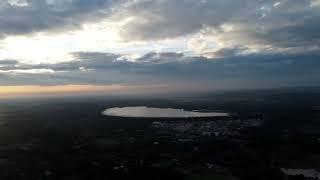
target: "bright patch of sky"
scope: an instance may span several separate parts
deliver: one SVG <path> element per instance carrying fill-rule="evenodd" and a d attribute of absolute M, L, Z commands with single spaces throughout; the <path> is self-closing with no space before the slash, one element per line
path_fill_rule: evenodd
<path fill-rule="evenodd" d="M 18 6 L 23 7 L 24 6 L 28 6 L 28 2 L 25 0 L 9 0 L 8 3 L 12 6 Z"/>
<path fill-rule="evenodd" d="M 109 52 L 117 54 L 117 53 L 127 55 L 138 55 L 137 58 L 151 51 L 156 52 L 183 52 L 187 51 L 187 45 L 188 37 L 169 39 L 159 41 L 143 42 L 123 42 L 119 36 L 117 26 L 109 22 L 100 22 L 102 23 L 84 25 L 82 30 L 80 30 L 56 33 L 36 33 L 29 36 L 10 36 L 0 42 L 0 59 L 17 59 L 21 62 L 34 64 L 41 63 L 56 63 L 74 60 L 71 53 L 76 52 Z"/>

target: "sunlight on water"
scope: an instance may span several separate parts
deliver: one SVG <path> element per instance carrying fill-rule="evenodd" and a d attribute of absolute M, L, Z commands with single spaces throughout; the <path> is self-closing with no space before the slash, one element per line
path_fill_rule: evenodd
<path fill-rule="evenodd" d="M 203 112 L 187 111 L 182 109 L 162 108 L 156 108 L 150 107 L 141 106 L 137 107 L 121 107 L 123 108 L 116 107 L 107 109 L 101 113 L 104 115 L 112 116 L 127 117 L 136 117 L 157 118 L 180 118 L 199 117 L 216 117 L 229 116 L 229 114 L 227 113 L 215 112 Z"/>

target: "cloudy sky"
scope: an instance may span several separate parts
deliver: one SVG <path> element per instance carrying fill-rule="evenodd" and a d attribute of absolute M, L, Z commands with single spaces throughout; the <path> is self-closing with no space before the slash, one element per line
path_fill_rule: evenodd
<path fill-rule="evenodd" d="M 139 92 L 200 91 L 226 89 L 262 88 L 296 86 L 314 86 L 320 83 L 320 0 L 0 0 L 0 95 L 65 93 L 66 92 L 122 92 L 126 93 Z"/>

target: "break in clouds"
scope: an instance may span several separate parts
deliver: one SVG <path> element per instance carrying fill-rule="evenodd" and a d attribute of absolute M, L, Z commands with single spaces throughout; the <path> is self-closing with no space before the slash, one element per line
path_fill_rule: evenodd
<path fill-rule="evenodd" d="M 103 115 L 112 116 L 124 117 L 143 118 L 181 118 L 200 117 L 220 117 L 229 116 L 229 114 L 227 113 L 213 112 L 203 112 L 187 111 L 182 109 L 164 108 L 157 108 L 141 106 L 139 107 L 123 107 L 121 108 L 117 107 L 113 108 L 109 108 L 102 112 Z"/>

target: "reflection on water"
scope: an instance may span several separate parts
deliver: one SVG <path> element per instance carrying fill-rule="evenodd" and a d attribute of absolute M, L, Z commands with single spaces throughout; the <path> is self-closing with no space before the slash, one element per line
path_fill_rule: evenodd
<path fill-rule="evenodd" d="M 157 108 L 141 106 L 137 106 L 139 107 L 126 107 L 118 108 L 118 107 L 106 109 L 106 110 L 101 113 L 104 115 L 112 116 L 127 117 L 137 117 L 158 118 L 180 118 L 199 117 L 214 117 L 229 116 L 229 114 L 227 113 L 215 112 L 203 112 L 187 111 L 182 109 L 162 108 Z"/>

